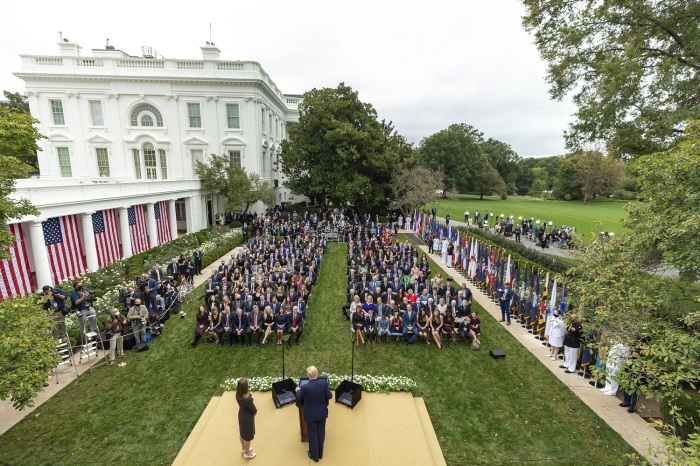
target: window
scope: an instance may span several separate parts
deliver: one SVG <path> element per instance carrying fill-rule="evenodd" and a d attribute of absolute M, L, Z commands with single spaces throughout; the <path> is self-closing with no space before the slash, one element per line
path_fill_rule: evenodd
<path fill-rule="evenodd" d="M 159 156 L 161 172 L 161 179 L 167 180 L 166 179 L 168 178 L 167 169 L 167 162 L 166 151 L 162 149 L 159 149 Z"/>
<path fill-rule="evenodd" d="M 53 125 L 65 125 L 65 121 L 62 102 L 61 100 L 50 100 L 50 105 L 53 118 Z"/>
<path fill-rule="evenodd" d="M 189 125 L 190 128 L 202 128 L 201 113 L 200 103 L 188 103 L 187 106 L 188 107 Z"/>
<path fill-rule="evenodd" d="M 233 164 L 238 167 L 241 167 L 241 151 L 237 150 L 229 150 L 229 155 Z"/>
<path fill-rule="evenodd" d="M 142 103 L 133 108 L 130 115 L 131 126 L 154 126 L 163 127 L 163 121 L 160 111 L 154 106 L 147 103 Z M 147 116 L 147 119 L 143 118 Z M 144 124 L 149 123 L 151 124 Z"/>
<path fill-rule="evenodd" d="M 268 117 L 268 123 L 269 121 L 268 128 L 268 135 L 271 136 L 272 136 L 273 130 L 273 117 L 271 112 Z"/>
<path fill-rule="evenodd" d="M 193 167 L 196 171 L 197 163 L 197 162 L 204 163 L 204 150 L 202 149 L 191 149 L 190 153 L 192 158 Z"/>
<path fill-rule="evenodd" d="M 144 163 L 146 175 L 146 179 L 150 180 L 157 179 L 157 168 L 156 155 L 155 150 L 152 144 L 146 143 L 143 147 Z"/>
<path fill-rule="evenodd" d="M 265 121 L 266 123 L 265 116 L 265 111 L 266 110 L 262 109 L 261 118 L 261 132 L 264 133 L 265 133 Z"/>
<path fill-rule="evenodd" d="M 98 169 L 98 175 L 101 177 L 110 177 L 110 172 L 108 156 L 108 152 L 107 148 L 95 148 Z"/>
<path fill-rule="evenodd" d="M 262 157 L 262 161 L 261 178 L 267 178 L 266 169 L 266 163 L 267 151 L 265 150 L 263 150 Z"/>
<path fill-rule="evenodd" d="M 135 173 L 135 177 L 136 179 L 140 179 L 142 178 L 140 153 L 138 149 L 132 149 L 133 158 Z"/>
<path fill-rule="evenodd" d="M 237 104 L 226 104 L 227 118 L 227 124 L 228 128 L 232 128 L 236 129 L 240 128 L 240 124 L 239 105 Z"/>
<path fill-rule="evenodd" d="M 72 177 L 72 172 L 70 158 L 69 153 L 69 149 L 66 147 L 58 147 L 57 149 L 60 171 L 62 177 Z"/>
<path fill-rule="evenodd" d="M 93 126 L 104 126 L 104 119 L 102 106 L 102 102 L 97 100 L 89 100 L 89 106 L 91 117 L 91 121 Z"/>

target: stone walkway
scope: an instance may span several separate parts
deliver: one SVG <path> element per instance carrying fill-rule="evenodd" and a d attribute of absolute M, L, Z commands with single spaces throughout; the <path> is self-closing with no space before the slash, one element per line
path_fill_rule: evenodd
<path fill-rule="evenodd" d="M 549 349 L 517 323 L 513 322 L 511 326 L 506 326 L 506 330 L 527 349 L 543 364 L 565 385 L 573 392 L 613 429 L 643 457 L 647 457 L 649 444 L 662 449 L 661 434 L 652 427 L 648 426 L 645 420 L 637 414 L 629 414 L 625 409 L 618 406 L 621 400 L 618 396 L 607 396 L 589 384 L 590 379 L 586 379 L 575 374 L 566 374 L 559 366 L 563 361 L 554 361 L 547 357 Z M 499 305 L 493 301 L 483 292 L 455 269 L 440 264 L 440 257 L 436 255 L 430 255 L 441 268 L 444 274 L 451 275 L 458 285 L 466 281 L 473 294 L 475 300 L 497 321 L 502 317 Z M 428 255 L 428 246 L 419 246 L 424 252 Z M 400 229 L 398 233 L 410 233 Z M 638 405 L 638 411 L 644 407 Z"/>
<path fill-rule="evenodd" d="M 52 372 L 47 380 L 48 385 L 34 400 L 34 406 L 20 411 L 14 408 L 10 400 L 0 401 L 0 436 L 32 412 L 43 403 L 68 385 L 77 378 L 75 370 L 72 365 L 62 365 L 58 370 L 58 384 L 56 381 L 55 372 Z M 202 275 L 194 277 L 195 288 L 205 282 L 209 276 L 211 276 L 222 260 L 228 261 L 231 254 L 236 254 L 242 249 L 238 246 L 202 270 Z M 91 368 L 92 365 L 104 363 L 106 351 L 99 350 L 97 359 L 93 357 L 88 361 L 78 363 L 79 357 L 79 352 L 74 355 L 78 374 L 81 375 Z"/>

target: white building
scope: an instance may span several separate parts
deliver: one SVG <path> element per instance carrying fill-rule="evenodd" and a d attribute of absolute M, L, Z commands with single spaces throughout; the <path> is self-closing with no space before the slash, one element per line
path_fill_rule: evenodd
<path fill-rule="evenodd" d="M 284 95 L 257 62 L 220 60 L 220 49 L 212 45 L 201 47 L 202 59 L 192 60 L 163 58 L 149 47 L 143 47 L 142 56 L 131 56 L 109 45 L 86 56 L 77 43 L 59 42 L 60 56 L 23 55 L 21 70 L 14 74 L 26 82 L 26 92 L 32 115 L 40 121 L 39 129 L 48 139 L 38 141 L 43 150 L 38 154 L 40 173 L 38 179 L 17 180 L 17 196 L 28 199 L 42 212 L 39 217 L 21 219 L 31 268 L 36 275 L 34 288 L 50 283 L 41 224 L 46 219 L 71 215 L 82 216 L 81 235 L 88 270 L 98 268 L 94 242 L 86 236 L 92 236 L 90 215 L 98 210 L 115 209 L 119 212 L 119 234 L 123 258 L 131 255 L 126 208 L 142 205 L 147 209 L 150 246 L 158 244 L 153 215 L 154 203 L 167 201 L 172 238 L 178 233 L 197 231 L 212 223 L 215 214 L 224 211 L 222 199 L 202 193 L 194 171 L 195 161 L 206 161 L 209 154 L 227 154 L 249 172 L 257 173 L 277 189 L 279 203 L 288 200 L 275 164 L 289 124 L 297 122 L 299 95 Z"/>

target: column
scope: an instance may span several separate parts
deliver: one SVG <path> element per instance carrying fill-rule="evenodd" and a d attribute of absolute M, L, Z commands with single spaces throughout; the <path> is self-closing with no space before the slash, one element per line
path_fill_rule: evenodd
<path fill-rule="evenodd" d="M 187 233 L 191 233 L 195 231 L 194 226 L 193 210 L 193 205 L 197 196 L 192 196 L 185 198 L 185 216 Z"/>
<path fill-rule="evenodd" d="M 176 210 L 175 206 L 176 200 L 167 200 L 169 212 L 169 220 L 172 240 L 175 240 L 178 236 L 177 221 L 176 214 Z"/>
<path fill-rule="evenodd" d="M 158 245 L 158 238 L 154 207 L 154 203 L 150 202 L 146 204 L 147 210 L 147 222 L 149 238 L 149 243 L 150 249 Z"/>
<path fill-rule="evenodd" d="M 93 271 L 97 270 L 99 267 L 92 219 L 92 212 L 86 212 L 81 214 L 83 238 L 83 248 L 86 255 L 86 261 L 88 270 Z"/>
<path fill-rule="evenodd" d="M 41 289 L 44 285 L 54 285 L 51 277 L 51 273 L 49 265 L 49 260 L 44 238 L 42 224 L 40 220 L 28 222 L 31 243 L 36 276 L 36 283 L 37 291 Z"/>
<path fill-rule="evenodd" d="M 119 224 L 120 234 L 122 246 L 122 258 L 125 259 L 130 257 L 133 255 L 132 250 L 128 217 L 128 207 L 119 207 Z"/>

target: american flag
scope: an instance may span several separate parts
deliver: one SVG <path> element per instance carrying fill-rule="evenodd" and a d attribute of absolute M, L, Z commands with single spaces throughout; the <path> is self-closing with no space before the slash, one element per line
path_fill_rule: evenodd
<path fill-rule="evenodd" d="M 154 208 L 158 239 L 158 245 L 172 240 L 169 221 L 168 205 L 167 201 L 163 201 L 155 203 Z"/>
<path fill-rule="evenodd" d="M 78 228 L 78 223 L 76 215 L 56 217 L 46 220 L 42 224 L 45 242 L 49 258 L 49 262 L 53 283 L 56 284 L 67 279 L 80 276 L 84 273 L 86 268 L 84 256 Z"/>
<path fill-rule="evenodd" d="M 92 214 L 92 221 L 95 238 L 99 267 L 103 267 L 121 258 L 119 246 L 117 217 L 113 208 L 109 210 L 99 211 Z"/>
<path fill-rule="evenodd" d="M 149 249 L 149 242 L 146 222 L 146 218 L 143 205 L 138 205 L 127 208 L 127 212 L 132 248 L 132 254 L 138 254 Z"/>
<path fill-rule="evenodd" d="M 15 238 L 15 242 L 5 250 L 11 256 L 9 259 L 0 261 L 0 300 L 15 296 L 21 296 L 32 292 L 31 274 L 21 224 L 12 224 L 8 226 L 11 233 Z"/>

